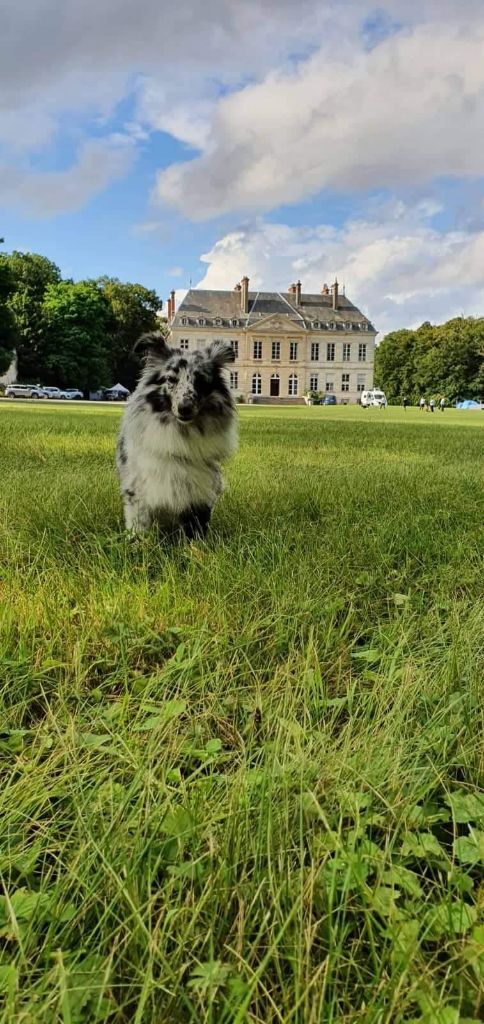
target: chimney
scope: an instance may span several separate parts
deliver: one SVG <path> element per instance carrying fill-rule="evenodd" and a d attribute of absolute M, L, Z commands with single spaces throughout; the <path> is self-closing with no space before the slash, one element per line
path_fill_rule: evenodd
<path fill-rule="evenodd" d="M 338 283 L 336 277 L 332 286 L 333 310 L 338 310 Z"/>
<path fill-rule="evenodd" d="M 296 285 L 297 284 L 293 283 L 288 287 L 288 294 L 294 297 L 296 294 Z"/>
<path fill-rule="evenodd" d="M 300 306 L 301 304 L 301 282 L 299 279 L 295 287 L 296 290 L 295 295 L 295 299 L 296 305 Z"/>
<path fill-rule="evenodd" d="M 330 293 L 327 283 L 325 283 L 323 284 L 322 293 L 324 295 L 329 295 Z"/>
<path fill-rule="evenodd" d="M 172 290 L 170 294 L 171 302 L 171 315 L 170 320 L 171 318 L 172 320 L 175 315 L 176 304 L 175 297 L 175 290 Z"/>
<path fill-rule="evenodd" d="M 167 318 L 169 322 L 171 319 L 171 297 L 168 297 L 167 302 Z"/>
<path fill-rule="evenodd" d="M 241 283 L 241 311 L 247 314 L 249 310 L 249 279 L 247 276 L 243 276 Z"/>

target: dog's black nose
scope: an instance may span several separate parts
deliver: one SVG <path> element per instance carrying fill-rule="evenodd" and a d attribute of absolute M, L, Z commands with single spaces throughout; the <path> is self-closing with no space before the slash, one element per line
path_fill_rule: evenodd
<path fill-rule="evenodd" d="M 178 409 L 178 415 L 181 420 L 189 420 L 193 418 L 194 408 L 191 402 L 186 400 L 179 404 Z"/>

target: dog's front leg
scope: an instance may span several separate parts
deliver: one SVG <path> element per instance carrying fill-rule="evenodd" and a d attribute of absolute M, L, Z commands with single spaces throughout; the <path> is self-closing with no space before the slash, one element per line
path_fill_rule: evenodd
<path fill-rule="evenodd" d="M 207 505 L 192 505 L 181 515 L 181 526 L 185 535 L 188 540 L 205 537 L 210 521 L 212 509 Z"/>
<path fill-rule="evenodd" d="M 137 498 L 134 490 L 125 490 L 123 493 L 124 517 L 126 529 L 133 534 L 144 532 L 150 527 L 152 520 L 152 516 L 150 510 Z"/>

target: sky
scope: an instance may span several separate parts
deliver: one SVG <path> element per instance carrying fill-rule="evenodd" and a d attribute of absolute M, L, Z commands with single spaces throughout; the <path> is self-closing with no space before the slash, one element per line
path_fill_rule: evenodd
<path fill-rule="evenodd" d="M 381 333 L 458 315 L 484 315 L 484 5 L 482 0 L 386 0 L 376 5 L 365 0 L 178 0 L 174 4 L 152 0 L 31 0 L 29 5 L 3 0 L 0 42 L 0 232 L 6 248 L 42 252 L 59 265 L 64 275 L 78 279 L 104 274 L 152 286 L 164 300 L 173 287 L 180 301 L 187 287 L 231 288 L 246 273 L 252 288 L 284 290 L 299 277 L 305 291 L 318 291 L 336 277 Z"/>

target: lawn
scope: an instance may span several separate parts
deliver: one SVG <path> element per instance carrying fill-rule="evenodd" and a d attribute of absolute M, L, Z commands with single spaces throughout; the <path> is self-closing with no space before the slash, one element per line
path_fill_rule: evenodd
<path fill-rule="evenodd" d="M 484 618 L 482 591 L 484 414 L 351 408 L 240 409 L 240 451 L 227 470 L 228 484 L 206 543 L 173 545 L 153 535 L 132 543 L 123 534 L 113 459 L 119 408 L 4 405 L 0 406 L 1 681 L 0 790 L 0 1024 L 355 1024 L 464 1024 L 482 1019 L 484 856 L 482 693 Z"/>

